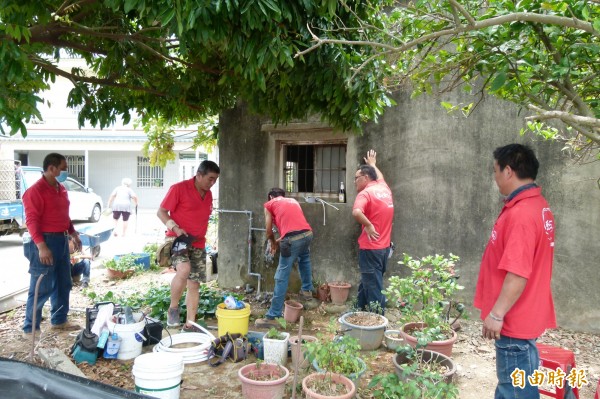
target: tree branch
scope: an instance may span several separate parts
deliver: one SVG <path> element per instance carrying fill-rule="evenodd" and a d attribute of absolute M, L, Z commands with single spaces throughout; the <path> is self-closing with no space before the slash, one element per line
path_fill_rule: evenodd
<path fill-rule="evenodd" d="M 467 12 L 465 8 L 455 0 L 449 0 L 450 5 L 451 4 L 452 8 L 459 11 L 467 20 L 469 25 L 471 26 L 475 25 L 476 21 L 475 20 L 471 15 L 471 14 Z"/>
<path fill-rule="evenodd" d="M 397 47 L 370 41 L 357 41 L 334 39 L 322 39 L 318 37 L 308 28 L 315 44 L 303 51 L 296 53 L 295 57 L 301 56 L 311 52 L 326 44 L 337 44 L 367 46 L 381 48 L 398 52 L 402 52 L 412 48 L 424 42 L 431 41 L 439 37 L 462 34 L 494 26 L 503 25 L 512 22 L 532 22 L 559 26 L 578 29 L 582 30 L 600 38 L 600 33 L 593 28 L 592 24 L 575 18 L 571 18 L 549 15 L 544 15 L 524 12 L 526 13 L 514 13 L 475 22 L 473 25 L 462 25 L 456 28 L 442 30 L 428 34 Z"/>
<path fill-rule="evenodd" d="M 538 113 L 537 115 L 525 117 L 525 121 L 539 121 L 553 119 L 558 119 L 570 125 L 581 125 L 594 128 L 595 129 L 600 129 L 600 119 L 590 117 L 575 115 L 566 112 L 554 110 L 550 111 L 542 109 L 529 103 L 528 108 Z M 600 132 L 591 131 L 580 128 L 579 131 L 591 140 L 600 143 Z"/>

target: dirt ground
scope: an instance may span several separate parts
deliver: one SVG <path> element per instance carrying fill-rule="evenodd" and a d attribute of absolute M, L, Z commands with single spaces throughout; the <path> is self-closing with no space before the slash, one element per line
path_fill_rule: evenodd
<path fill-rule="evenodd" d="M 495 372 L 495 354 L 492 342 L 480 338 L 481 322 L 477 320 L 462 320 L 462 326 L 452 355 L 459 368 L 455 380 L 459 388 L 461 399 L 476 399 L 493 396 L 496 381 Z M 180 395 L 181 399 L 204 398 L 241 398 L 241 386 L 236 372 L 242 365 L 254 362 L 255 358 L 251 355 L 245 362 L 234 364 L 229 361 L 213 369 L 205 363 L 186 364 Z M 600 336 L 574 332 L 562 329 L 548 331 L 539 342 L 571 349 L 576 355 L 577 368 L 583 370 L 588 382 L 580 391 L 580 399 L 592 399 L 600 373 Z M 21 326 L 24 316 L 24 307 L 0 315 L 0 356 L 13 359 L 28 361 L 31 343 L 21 338 Z M 101 358 L 92 366 L 82 362 L 78 367 L 88 378 L 131 390 L 134 390 L 134 379 L 131 372 L 133 361 L 108 360 Z M 167 283 L 164 274 L 148 272 L 130 279 L 117 283 L 105 280 L 102 270 L 94 270 L 90 289 L 101 295 L 109 290 L 127 292 L 140 289 L 152 281 Z M 361 353 L 369 369 L 359 381 L 357 398 L 372 398 L 372 391 L 366 388 L 373 375 L 393 372 L 392 354 L 382 346 L 379 350 Z M 304 334 L 314 335 L 327 334 L 326 328 L 332 318 L 337 319 L 340 313 L 328 313 L 323 306 L 317 309 L 304 312 Z M 49 330 L 48 321 L 42 323 L 42 337 L 36 349 L 45 348 L 59 348 L 67 354 L 74 340 L 73 336 L 66 332 L 56 333 Z M 71 297 L 71 319 L 85 326 L 85 308 L 93 304 L 80 288 L 75 287 Z M 252 311 L 250 330 L 265 331 L 254 327 L 253 320 L 266 312 L 265 305 L 251 301 Z M 386 312 L 392 328 L 397 328 L 398 313 L 393 309 Z M 293 381 L 293 367 L 289 361 L 290 377 L 287 385 L 290 398 Z M 286 330 L 296 336 L 298 325 L 292 324 Z M 306 371 L 301 370 L 297 379 L 299 387 Z M 217 319 L 210 319 L 207 324 L 217 327 Z M 41 365 L 41 359 L 36 354 L 34 362 Z M 171 335 L 179 332 L 174 329 L 170 329 Z M 150 351 L 152 347 L 144 347 L 144 352 Z"/>

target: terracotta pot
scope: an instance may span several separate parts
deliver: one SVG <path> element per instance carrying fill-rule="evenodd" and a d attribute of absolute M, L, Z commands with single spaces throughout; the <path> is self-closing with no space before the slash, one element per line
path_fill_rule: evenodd
<path fill-rule="evenodd" d="M 316 342 L 317 338 L 313 336 L 307 335 L 302 335 L 302 344 L 298 344 L 298 336 L 291 336 L 289 342 L 291 347 L 292 359 L 292 365 L 294 368 L 298 360 L 298 368 L 303 369 L 307 368 L 310 363 L 306 357 L 306 353 L 305 342 Z M 302 356 L 299 358 L 297 357 Z"/>
<path fill-rule="evenodd" d="M 112 280 L 125 279 L 130 277 L 134 274 L 134 270 L 128 270 L 124 272 L 119 271 L 111 269 L 106 269 L 107 273 L 107 277 Z"/>
<path fill-rule="evenodd" d="M 456 364 L 451 358 L 440 353 L 428 350 L 419 349 L 417 352 L 421 353 L 424 362 L 433 362 L 441 364 L 447 367 L 448 371 L 443 374 L 444 381 L 449 384 L 452 383 L 453 376 L 456 372 Z M 413 373 L 407 373 L 404 369 L 407 364 L 409 364 L 410 360 L 406 358 L 404 354 L 398 352 L 392 359 L 396 370 L 395 371 L 398 377 L 401 381 L 405 381 L 411 377 L 420 376 L 421 374 L 417 372 Z"/>
<path fill-rule="evenodd" d="M 305 393 L 306 398 L 319 399 L 331 398 L 348 399 L 353 398 L 356 392 L 355 384 L 349 379 L 341 375 L 333 373 L 312 373 L 305 377 L 302 381 L 303 392 Z M 312 380 L 323 380 L 326 379 L 331 379 L 332 382 L 345 385 L 346 393 L 337 395 L 330 396 L 324 395 L 314 391 L 310 387 Z"/>
<path fill-rule="evenodd" d="M 296 323 L 299 318 L 301 314 L 303 309 L 303 305 L 297 301 L 289 300 L 284 301 L 284 319 L 288 322 Z"/>
<path fill-rule="evenodd" d="M 275 364 L 263 363 L 258 368 L 256 362 L 242 367 L 238 371 L 238 376 L 242 384 L 242 394 L 244 398 L 251 399 L 283 399 L 285 392 L 285 388 L 286 382 L 289 376 L 289 372 L 286 367 Z M 257 381 L 252 377 L 262 377 L 272 375 L 274 379 L 265 381 Z"/>
<path fill-rule="evenodd" d="M 452 337 L 446 340 L 440 341 L 433 341 L 428 344 L 425 348 L 427 350 L 434 351 L 442 354 L 451 358 L 453 346 L 457 339 L 457 335 L 455 331 L 452 331 Z M 401 333 L 403 336 L 404 341 L 414 348 L 416 347 L 417 342 L 417 338 L 406 332 L 408 331 L 412 331 L 415 329 L 420 329 L 426 326 L 425 323 L 408 323 L 402 326 Z"/>
<path fill-rule="evenodd" d="M 344 282 L 333 282 L 328 284 L 330 293 L 331 303 L 338 305 L 343 305 L 346 301 L 348 297 L 350 288 L 352 284 Z"/>
<path fill-rule="evenodd" d="M 327 302 L 329 299 L 329 288 L 327 284 L 321 284 L 317 289 L 317 298 L 322 302 Z"/>

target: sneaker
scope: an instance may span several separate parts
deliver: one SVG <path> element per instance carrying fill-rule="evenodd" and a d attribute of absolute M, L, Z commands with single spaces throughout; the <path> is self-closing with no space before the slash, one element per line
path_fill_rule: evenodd
<path fill-rule="evenodd" d="M 255 320 L 255 326 L 259 328 L 264 328 L 279 327 L 280 325 L 275 319 L 271 319 L 264 317 L 266 318 L 260 318 Z"/>
<path fill-rule="evenodd" d="M 59 324 L 55 325 L 51 325 L 51 329 L 53 330 L 64 331 L 73 331 L 82 330 L 81 326 L 75 323 L 70 321 L 66 321 L 66 322 Z"/>
<path fill-rule="evenodd" d="M 168 309 L 167 320 L 167 326 L 170 327 L 176 327 L 180 326 L 180 314 L 178 306 L 177 308 L 170 308 Z"/>
<path fill-rule="evenodd" d="M 81 283 L 81 287 L 84 288 L 88 288 L 89 286 L 89 282 L 85 281 L 84 281 Z"/>
<path fill-rule="evenodd" d="M 27 332 L 26 331 L 22 331 L 22 338 L 25 340 L 31 340 L 33 335 L 31 331 Z M 36 331 L 36 341 L 39 340 L 39 339 L 41 335 L 41 330 L 39 329 L 37 330 Z"/>

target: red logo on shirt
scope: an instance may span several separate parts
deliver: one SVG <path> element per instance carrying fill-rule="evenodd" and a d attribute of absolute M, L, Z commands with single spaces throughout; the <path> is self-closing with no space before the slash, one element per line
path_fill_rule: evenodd
<path fill-rule="evenodd" d="M 551 211 L 550 208 L 543 208 L 542 213 L 543 224 L 545 232 L 549 241 L 551 241 L 553 246 L 554 238 L 554 225 L 553 216 Z"/>

